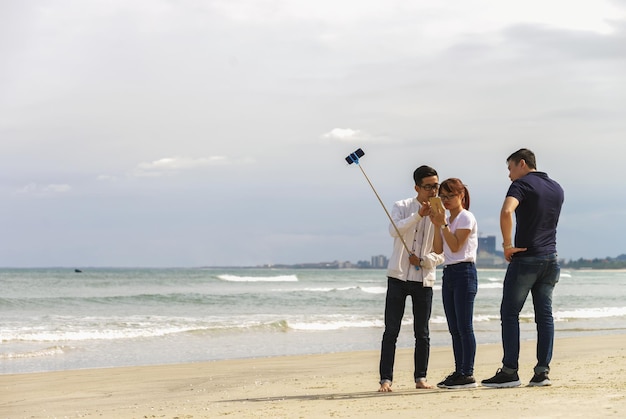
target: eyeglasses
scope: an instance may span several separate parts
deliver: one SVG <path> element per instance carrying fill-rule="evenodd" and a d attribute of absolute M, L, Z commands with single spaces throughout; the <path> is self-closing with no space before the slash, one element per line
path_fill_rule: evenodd
<path fill-rule="evenodd" d="M 458 195 L 459 194 L 453 194 L 449 195 L 439 195 L 439 196 L 443 202 L 445 200 L 450 200 L 454 197 Z"/>
<path fill-rule="evenodd" d="M 426 191 L 438 190 L 439 188 L 439 184 L 435 183 L 436 184 L 428 184 L 422 185 L 419 187 L 423 189 Z"/>

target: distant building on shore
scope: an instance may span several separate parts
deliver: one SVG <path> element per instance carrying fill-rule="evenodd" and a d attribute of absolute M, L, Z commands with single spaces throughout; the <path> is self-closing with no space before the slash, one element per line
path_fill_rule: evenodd
<path fill-rule="evenodd" d="M 497 268 L 505 266 L 505 262 L 503 252 L 496 250 L 496 236 L 483 236 L 478 238 L 477 260 L 475 264 L 479 267 L 487 268 L 492 267 Z"/>
<path fill-rule="evenodd" d="M 316 262 L 312 263 L 302 263 L 290 265 L 281 264 L 273 265 L 266 265 L 263 267 L 280 268 L 311 269 L 386 269 L 389 261 L 385 255 L 373 255 L 369 260 L 363 260 L 359 261 L 355 264 L 349 261 Z M 478 244 L 476 266 L 483 268 L 502 268 L 506 266 L 504 258 L 503 252 L 496 250 L 496 236 L 479 237 Z"/>
<path fill-rule="evenodd" d="M 496 252 L 496 237 L 494 236 L 485 236 L 483 237 L 479 237 L 478 240 L 478 251 L 481 252 L 485 252 L 491 254 L 495 254 Z"/>
<path fill-rule="evenodd" d="M 477 260 L 476 265 L 480 267 L 487 268 L 492 267 L 496 268 L 506 266 L 502 252 L 496 250 L 496 236 L 483 236 L 478 238 Z M 388 258 L 384 255 L 371 256 L 371 262 L 365 261 L 358 261 L 354 267 L 364 269 L 386 269 L 388 264 Z M 349 265 L 349 261 L 344 263 Z"/>
<path fill-rule="evenodd" d="M 478 241 L 477 258 L 476 265 L 482 267 L 497 267 L 504 266 L 505 263 L 503 253 L 496 250 L 496 236 L 485 236 L 483 237 L 479 237 Z M 371 262 L 368 267 L 367 262 L 362 261 L 357 264 L 357 267 L 362 268 L 382 269 L 387 268 L 388 258 L 383 255 L 371 256 Z"/>
<path fill-rule="evenodd" d="M 388 262 L 388 258 L 384 255 L 379 255 L 375 256 L 371 256 L 371 267 L 376 269 L 380 269 L 387 268 Z"/>

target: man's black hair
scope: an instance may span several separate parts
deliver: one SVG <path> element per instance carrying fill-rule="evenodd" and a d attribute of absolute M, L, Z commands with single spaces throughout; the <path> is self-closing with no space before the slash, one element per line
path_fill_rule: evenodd
<path fill-rule="evenodd" d="M 419 167 L 414 171 L 413 176 L 414 181 L 416 186 L 421 186 L 422 179 L 427 178 L 425 177 L 437 176 L 438 178 L 438 174 L 436 170 L 429 166 L 423 165 Z"/>

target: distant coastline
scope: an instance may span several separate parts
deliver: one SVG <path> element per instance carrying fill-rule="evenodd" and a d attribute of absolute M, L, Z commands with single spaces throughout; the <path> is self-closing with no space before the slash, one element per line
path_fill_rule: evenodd
<path fill-rule="evenodd" d="M 304 262 L 289 264 L 284 263 L 253 265 L 202 265 L 193 267 L 175 266 L 168 267 L 140 266 L 123 267 L 117 266 L 78 266 L 74 267 L 62 266 L 41 266 L 33 267 L 1 266 L 0 270 L 25 269 L 39 270 L 44 269 L 70 269 L 75 273 L 79 274 L 92 269 L 127 269 L 131 268 L 138 269 L 330 269 L 387 269 L 387 257 L 380 255 L 372 256 L 372 261 L 359 261 L 355 263 L 348 261 L 338 261 Z M 626 270 L 626 254 L 622 254 L 616 257 L 595 258 L 591 259 L 583 258 L 567 261 L 561 258 L 560 263 L 562 269 L 579 270 Z M 506 269 L 507 265 L 501 253 L 497 254 L 479 253 L 476 266 L 481 269 Z"/>
<path fill-rule="evenodd" d="M 386 258 L 379 255 L 377 256 L 372 256 L 372 261 L 377 261 L 377 263 L 362 261 L 355 263 L 347 261 L 317 262 L 289 264 L 268 264 L 256 266 L 254 268 L 291 269 L 386 269 Z M 582 270 L 587 269 L 596 269 L 619 270 L 626 269 L 626 254 L 622 254 L 614 258 L 612 257 L 590 259 L 580 258 L 576 260 L 560 261 L 561 268 Z M 494 254 L 488 253 L 482 253 L 478 255 L 478 259 L 476 264 L 478 268 L 505 269 L 507 265 L 500 251 Z"/>

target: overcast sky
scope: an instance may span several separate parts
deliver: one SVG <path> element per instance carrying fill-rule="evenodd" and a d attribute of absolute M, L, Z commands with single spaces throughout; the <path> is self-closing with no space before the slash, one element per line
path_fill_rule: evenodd
<path fill-rule="evenodd" d="M 626 191 L 623 172 L 626 125 L 626 0 L 427 1 L 417 0 L 2 0 L 0 10 L 0 267 L 83 266 L 210 266 L 369 260 L 372 255 L 391 253 L 386 214 L 357 165 L 347 165 L 343 158 L 360 146 L 366 153 L 360 164 L 389 210 L 395 201 L 414 195 L 412 171 L 422 163 L 436 167 L 441 178 L 458 177 L 468 184 L 481 235 L 495 235 L 500 244 L 499 211 L 509 183 L 505 157 L 523 146 L 535 151 L 539 168 L 561 183 L 567 195 L 558 230 L 559 256 L 566 259 L 617 256 L 626 252 Z"/>

